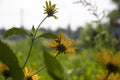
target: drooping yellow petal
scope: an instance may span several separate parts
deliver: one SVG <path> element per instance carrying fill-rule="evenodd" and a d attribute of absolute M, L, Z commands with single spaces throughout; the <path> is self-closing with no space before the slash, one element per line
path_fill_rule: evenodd
<path fill-rule="evenodd" d="M 113 74 L 115 73 L 111 73 L 108 77 L 107 80 L 120 80 L 120 74 L 119 73 Z"/>
<path fill-rule="evenodd" d="M 64 52 L 69 55 L 71 54 L 74 54 L 75 52 L 75 48 L 74 47 L 71 47 L 67 48 L 68 49 Z"/>
<path fill-rule="evenodd" d="M 32 76 L 32 79 L 35 80 L 39 80 L 39 78 L 41 78 L 36 75 Z"/>
<path fill-rule="evenodd" d="M 46 3 L 46 9 L 50 8 L 49 7 L 47 0 Z"/>
<path fill-rule="evenodd" d="M 0 61 L 0 72 L 7 80 L 10 76 L 11 78 L 11 73 L 9 67 L 7 65 Z"/>
<path fill-rule="evenodd" d="M 54 15 L 52 16 L 56 19 L 58 19 L 58 17 Z"/>
<path fill-rule="evenodd" d="M 0 72 L 2 72 L 6 70 L 9 70 L 8 66 L 6 65 L 2 62 L 0 62 Z"/>
<path fill-rule="evenodd" d="M 68 47 L 69 46 L 73 44 L 75 42 L 72 40 L 66 39 L 68 40 L 64 40 L 64 45 Z"/>
<path fill-rule="evenodd" d="M 29 68 L 25 67 L 24 72 L 25 76 L 26 76 L 30 75 L 28 73 L 28 69 Z"/>
<path fill-rule="evenodd" d="M 105 80 L 103 79 L 107 76 L 106 75 L 102 70 L 100 73 L 95 76 L 99 79 L 97 80 Z"/>
<path fill-rule="evenodd" d="M 105 65 L 104 62 L 103 58 L 101 54 L 102 53 L 96 52 L 95 55 L 96 58 L 101 65 Z"/>
<path fill-rule="evenodd" d="M 59 44 L 54 41 L 50 41 L 52 42 L 45 42 L 45 44 L 49 46 L 55 47 L 57 47 L 55 46 Z"/>
<path fill-rule="evenodd" d="M 111 63 L 111 56 L 109 52 L 104 48 L 103 50 L 103 54 L 104 64 L 107 65 L 110 61 Z"/>
<path fill-rule="evenodd" d="M 120 51 L 116 53 L 115 54 L 112 59 L 112 63 L 116 65 L 119 65 L 120 68 Z"/>
<path fill-rule="evenodd" d="M 115 73 L 114 75 L 114 73 L 110 73 L 109 75 L 104 73 L 104 72 L 101 73 L 96 75 L 96 76 L 98 79 L 99 80 L 120 80 L 120 74 L 119 73 Z M 107 77 L 107 75 L 108 75 L 108 76 Z"/>
<path fill-rule="evenodd" d="M 52 10 L 54 10 L 56 6 L 56 4 L 52 5 Z"/>
<path fill-rule="evenodd" d="M 49 8 L 51 8 L 51 1 L 49 1 Z"/>

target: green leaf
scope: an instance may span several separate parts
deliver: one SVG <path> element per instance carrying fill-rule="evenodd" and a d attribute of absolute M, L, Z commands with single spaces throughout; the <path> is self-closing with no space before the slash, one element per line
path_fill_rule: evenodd
<path fill-rule="evenodd" d="M 33 24 L 31 31 L 33 35 L 35 33 L 35 29 Z"/>
<path fill-rule="evenodd" d="M 44 57 L 44 61 L 47 67 L 47 70 L 50 76 L 55 80 L 64 80 L 64 70 L 59 61 L 54 57 L 49 54 L 45 51 L 43 55 Z"/>
<path fill-rule="evenodd" d="M 18 63 L 18 61 L 16 57 L 10 48 L 4 43 L 0 40 L 0 61 L 1 61 L 7 65 L 9 67 L 11 74 L 13 80 L 23 80 L 24 79 L 24 75 L 22 70 Z"/>
<path fill-rule="evenodd" d="M 5 32 L 4 38 L 6 38 L 14 34 L 24 34 L 28 35 L 27 31 L 21 28 L 16 28 L 14 27 L 6 31 L 6 34 Z"/>
<path fill-rule="evenodd" d="M 39 36 L 38 38 L 43 37 L 43 38 L 47 38 L 56 39 L 58 37 L 54 34 L 49 32 L 48 33 L 44 33 Z"/>

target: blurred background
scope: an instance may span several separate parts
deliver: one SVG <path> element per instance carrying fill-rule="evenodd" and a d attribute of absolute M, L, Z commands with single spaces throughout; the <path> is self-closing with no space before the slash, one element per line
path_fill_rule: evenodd
<path fill-rule="evenodd" d="M 52 32 L 56 34 L 60 31 L 62 31 L 66 37 L 68 37 L 74 40 L 75 40 L 75 42 L 74 46 L 76 46 L 77 47 L 76 54 L 68 56 L 63 54 L 58 57 L 59 62 L 60 61 L 64 68 L 66 73 L 65 76 L 65 80 L 97 80 L 96 75 L 97 74 L 102 70 L 102 68 L 96 61 L 94 54 L 96 50 L 100 50 L 101 48 L 105 47 L 114 53 L 120 50 L 120 0 L 77 0 L 50 0 L 54 3 L 56 3 L 56 7 L 59 8 L 57 14 L 55 15 L 59 18 L 56 21 L 54 18 L 50 18 L 45 21 L 42 25 L 39 31 L 39 33 L 50 32 Z M 30 44 L 29 43 L 29 39 L 27 36 L 23 35 L 14 35 L 6 39 L 3 38 L 6 31 L 8 29 L 12 27 L 20 27 L 26 30 L 31 30 L 33 24 L 36 28 L 37 26 L 40 22 L 46 15 L 43 14 L 44 12 L 43 6 L 45 5 L 45 1 L 43 0 L 0 0 L 0 39 L 4 40 L 13 50 L 18 58 L 20 65 L 22 65 L 25 60 Z M 44 64 L 42 54 L 42 47 L 46 47 L 44 41 L 48 41 L 45 39 L 40 39 L 35 42 L 32 52 L 28 65 L 31 69 L 35 69 L 36 70 L 43 66 Z M 43 71 L 38 74 L 41 76 L 41 80 L 48 80 L 46 79 L 52 80 L 50 76 L 47 74 L 46 70 Z M 24 48 L 23 46 L 24 43 Z"/>
<path fill-rule="evenodd" d="M 97 18 L 93 15 L 92 14 L 93 12 L 89 10 L 88 9 L 92 8 L 99 16 L 100 17 L 102 16 L 102 12 L 105 11 L 106 17 L 108 13 L 117 7 L 111 0 L 85 0 L 89 3 L 91 3 L 91 7 L 86 4 L 87 3 L 83 4 L 84 3 L 77 4 L 75 3 L 77 2 L 79 3 L 79 0 L 51 0 L 52 3 L 58 5 L 55 7 L 59 8 L 57 13 L 55 14 L 58 16 L 58 20 L 54 20 L 53 18 L 46 20 L 46 23 L 42 25 L 43 28 L 55 30 L 60 27 L 66 29 L 69 24 L 71 25 L 72 30 L 76 30 L 77 28 L 81 26 L 82 27 L 87 23 L 97 20 Z M 37 27 L 39 23 L 46 15 L 42 14 L 44 13 L 44 9 L 43 7 L 45 4 L 45 0 L 0 0 L 0 27 L 8 29 L 14 26 L 18 27 L 23 26 L 27 29 L 30 29 L 32 25 L 35 25 Z M 105 17 L 104 22 L 109 20 Z M 85 2 L 84 0 L 82 1 Z"/>

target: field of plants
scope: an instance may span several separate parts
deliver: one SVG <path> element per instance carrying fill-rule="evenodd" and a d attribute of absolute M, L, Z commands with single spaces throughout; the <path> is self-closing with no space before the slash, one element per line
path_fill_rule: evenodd
<path fill-rule="evenodd" d="M 118 6 L 118 11 L 116 10 L 112 12 L 109 14 L 110 22 L 111 23 L 102 23 L 102 19 L 104 19 L 104 15 L 103 18 L 97 20 L 94 24 L 90 23 L 86 24 L 83 28 L 79 28 L 75 31 L 69 30 L 59 29 L 55 31 L 42 31 L 40 28 L 42 24 L 46 19 L 51 17 L 52 18 L 56 19 L 58 18 L 55 13 L 59 12 L 56 4 L 55 4 L 50 1 L 46 1 L 45 4 L 44 9 L 44 13 L 46 16 L 39 24 L 36 29 L 34 25 L 33 25 L 30 30 L 26 30 L 23 28 L 18 28 L 14 27 L 5 31 L 5 33 L 1 36 L 0 37 L 0 80 L 120 80 L 120 32 L 119 34 L 120 27 L 120 23 L 118 22 L 114 22 L 120 19 L 119 12 L 120 8 Z M 93 16 L 94 15 L 99 18 L 99 16 L 94 12 Z M 88 3 L 87 6 L 91 7 L 91 3 L 90 2 L 88 6 Z M 120 2 L 119 0 L 112 1 L 116 2 Z M 86 4 L 86 0 L 82 0 L 85 2 Z"/>

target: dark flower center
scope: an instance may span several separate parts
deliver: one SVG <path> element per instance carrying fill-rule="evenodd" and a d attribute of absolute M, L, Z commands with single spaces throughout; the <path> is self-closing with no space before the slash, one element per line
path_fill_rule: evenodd
<path fill-rule="evenodd" d="M 58 45 L 56 46 L 58 47 L 56 47 L 59 52 L 64 52 L 68 49 L 62 44 Z"/>
<path fill-rule="evenodd" d="M 54 13 L 53 10 L 49 9 L 48 12 L 48 16 L 53 16 Z"/>
<path fill-rule="evenodd" d="M 32 78 L 33 77 L 30 76 L 26 77 L 26 80 L 32 80 Z"/>
<path fill-rule="evenodd" d="M 3 75 L 6 79 L 10 77 L 11 75 L 10 71 L 8 70 L 4 70 L 2 73 Z"/>
<path fill-rule="evenodd" d="M 108 65 L 107 63 L 107 68 L 109 73 L 113 73 L 112 72 L 116 73 L 119 69 L 119 67 L 111 63 L 109 63 Z"/>

